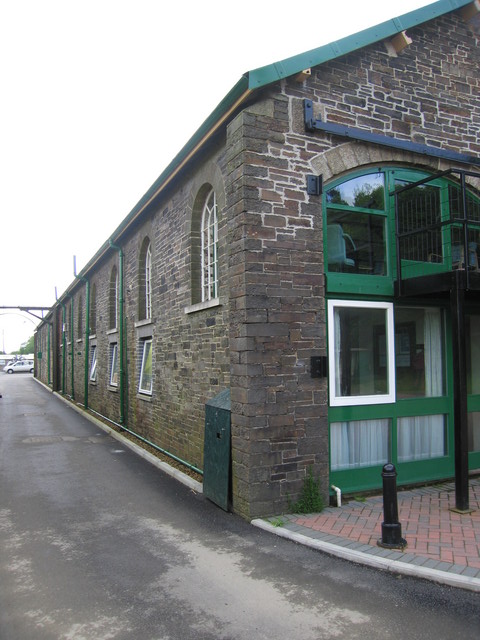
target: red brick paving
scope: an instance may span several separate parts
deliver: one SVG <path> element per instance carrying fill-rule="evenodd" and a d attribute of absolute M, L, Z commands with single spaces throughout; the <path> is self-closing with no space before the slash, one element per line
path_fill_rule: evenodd
<path fill-rule="evenodd" d="M 399 521 L 402 527 L 402 535 L 407 541 L 405 552 L 439 561 L 480 569 L 480 479 L 473 479 L 470 483 L 469 503 L 472 512 L 468 514 L 460 514 L 451 510 L 455 505 L 455 489 L 453 483 L 398 493 L 398 507 Z M 347 502 L 339 508 L 331 507 L 318 514 L 303 516 L 299 515 L 290 520 L 297 524 L 314 530 L 348 539 L 358 543 L 376 546 L 381 534 L 381 525 L 383 521 L 383 498 L 379 496 L 366 499 L 365 502 L 355 501 Z"/>

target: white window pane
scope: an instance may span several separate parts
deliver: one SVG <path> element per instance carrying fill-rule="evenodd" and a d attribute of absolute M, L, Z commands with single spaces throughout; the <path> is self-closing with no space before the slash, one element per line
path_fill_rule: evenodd
<path fill-rule="evenodd" d="M 151 394 L 152 392 L 152 340 L 147 340 L 143 343 L 142 366 L 141 364 L 140 382 L 139 389 L 141 392 Z"/>
<path fill-rule="evenodd" d="M 119 370 L 119 366 L 118 351 L 117 344 L 113 344 L 111 348 L 111 352 L 110 375 L 110 386 L 118 386 Z"/>
<path fill-rule="evenodd" d="M 90 381 L 96 381 L 97 359 L 97 355 L 96 346 L 92 348 L 91 355 L 90 377 Z"/>

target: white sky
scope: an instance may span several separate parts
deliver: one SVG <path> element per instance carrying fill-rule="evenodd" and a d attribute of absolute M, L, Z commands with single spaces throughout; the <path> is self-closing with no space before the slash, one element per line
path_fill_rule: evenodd
<path fill-rule="evenodd" d="M 307 51 L 430 3 L 429 0 L 358 0 L 293 2 L 289 0 L 182 0 L 0 0 L 0 306 L 13 305 L 51 306 L 55 300 L 55 286 L 60 295 L 73 280 L 73 255 L 77 255 L 77 273 L 103 244 L 210 113 L 246 71 Z M 0 309 L 0 350 L 13 351 L 32 334 L 36 322 Z"/>

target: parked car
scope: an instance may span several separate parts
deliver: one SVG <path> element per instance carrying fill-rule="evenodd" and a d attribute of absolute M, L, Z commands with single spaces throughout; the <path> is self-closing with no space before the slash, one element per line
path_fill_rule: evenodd
<path fill-rule="evenodd" d="M 31 360 L 18 360 L 18 361 L 7 364 L 3 369 L 6 373 L 11 374 L 21 372 L 26 372 L 33 373 L 34 369 L 34 362 Z"/>

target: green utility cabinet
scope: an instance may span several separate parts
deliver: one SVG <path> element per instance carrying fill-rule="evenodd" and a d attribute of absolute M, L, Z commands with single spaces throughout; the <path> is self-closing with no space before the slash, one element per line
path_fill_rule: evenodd
<path fill-rule="evenodd" d="M 205 404 L 205 427 L 204 450 L 203 481 L 203 492 L 206 497 L 226 511 L 228 510 L 228 506 L 230 482 L 231 452 L 231 413 L 230 390 L 228 389 L 221 392 Z"/>

